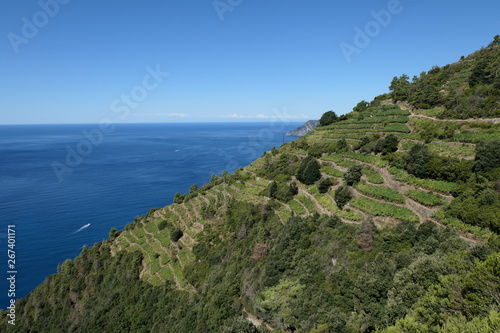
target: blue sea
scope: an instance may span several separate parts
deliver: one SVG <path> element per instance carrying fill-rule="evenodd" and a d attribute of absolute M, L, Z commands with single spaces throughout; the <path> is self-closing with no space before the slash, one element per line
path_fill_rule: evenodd
<path fill-rule="evenodd" d="M 274 146 L 279 147 L 283 141 L 292 141 L 295 137 L 283 137 L 283 133 L 298 127 L 301 123 L 289 122 L 260 123 L 115 124 L 112 129 L 98 125 L 0 125 L 0 270 L 2 278 L 0 284 L 0 308 L 6 308 L 10 299 L 7 294 L 9 289 L 7 259 L 7 225 L 15 225 L 15 299 L 24 297 L 48 276 L 56 272 L 57 264 L 78 255 L 84 245 L 90 245 L 107 238 L 110 228 L 115 227 L 120 230 L 137 216 L 143 215 L 151 208 L 170 204 L 176 192 L 186 193 L 192 184 L 204 185 L 213 173 L 221 176 L 223 169 L 231 172 L 252 162 Z"/>

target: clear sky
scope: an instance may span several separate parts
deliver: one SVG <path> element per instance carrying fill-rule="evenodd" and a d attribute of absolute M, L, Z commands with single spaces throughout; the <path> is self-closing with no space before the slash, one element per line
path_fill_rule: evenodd
<path fill-rule="evenodd" d="M 0 124 L 61 123 L 96 123 L 106 118 L 116 122 L 252 121 L 265 121 L 285 114 L 294 121 L 318 119 L 324 111 L 333 110 L 340 114 L 348 113 L 362 99 L 369 100 L 386 91 L 392 77 L 405 73 L 411 77 L 436 65 L 442 66 L 487 45 L 500 30 L 500 2 L 496 0 L 471 1 L 431 0 L 216 0 L 41 0 L 3 1 L 0 13 Z"/>

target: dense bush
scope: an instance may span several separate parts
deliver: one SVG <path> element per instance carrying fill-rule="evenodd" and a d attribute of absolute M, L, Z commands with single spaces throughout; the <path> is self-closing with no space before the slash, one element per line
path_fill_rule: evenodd
<path fill-rule="evenodd" d="M 170 238 L 173 242 L 177 242 L 181 237 L 182 239 L 183 233 L 180 229 L 177 228 L 173 230 L 170 236 Z"/>
<path fill-rule="evenodd" d="M 338 117 L 334 111 L 328 111 L 323 114 L 319 121 L 320 122 L 320 126 L 327 126 L 339 120 Z"/>
<path fill-rule="evenodd" d="M 353 164 L 344 175 L 344 178 L 347 184 L 351 186 L 356 183 L 359 182 L 362 175 L 362 172 L 363 166 L 359 164 Z"/>
<path fill-rule="evenodd" d="M 483 142 L 479 143 L 476 148 L 476 154 L 474 164 L 474 171 L 487 172 L 495 168 L 500 168 L 500 140 L 495 140 L 491 141 Z"/>
<path fill-rule="evenodd" d="M 334 183 L 331 178 L 324 178 L 319 182 L 318 186 L 318 190 L 320 193 L 324 193 L 328 192 L 328 191 Z"/>
<path fill-rule="evenodd" d="M 346 186 L 340 186 L 340 187 L 336 189 L 334 198 L 336 203 L 338 207 L 342 209 L 351 199 L 352 197 L 350 193 L 349 188 Z"/>
<path fill-rule="evenodd" d="M 306 185 L 310 185 L 321 178 L 320 166 L 317 160 L 311 156 L 307 156 L 302 162 L 297 172 L 297 179 Z"/>

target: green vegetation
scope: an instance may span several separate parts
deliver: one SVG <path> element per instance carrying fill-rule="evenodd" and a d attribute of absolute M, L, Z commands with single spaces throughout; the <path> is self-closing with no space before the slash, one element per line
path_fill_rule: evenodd
<path fill-rule="evenodd" d="M 320 167 L 319 163 L 314 157 L 308 156 L 301 164 L 297 172 L 297 179 L 303 183 L 307 185 L 313 184 L 313 183 L 321 178 Z"/>
<path fill-rule="evenodd" d="M 375 184 L 383 184 L 384 182 L 384 180 L 382 176 L 377 172 L 371 168 L 367 167 L 364 167 L 363 169 L 363 173 L 368 181 L 369 182 Z"/>
<path fill-rule="evenodd" d="M 325 112 L 320 119 L 320 126 L 327 126 L 339 120 L 338 117 L 334 111 L 327 111 L 329 112 Z"/>
<path fill-rule="evenodd" d="M 354 184 L 359 182 L 362 175 L 362 165 L 358 164 L 354 164 L 356 165 L 352 165 L 344 175 L 344 178 L 347 184 L 347 185 L 351 186 Z"/>
<path fill-rule="evenodd" d="M 416 201 L 424 205 L 429 206 L 436 206 L 444 204 L 444 199 L 439 195 L 429 192 L 418 190 L 409 190 L 406 194 L 411 198 Z"/>
<path fill-rule="evenodd" d="M 334 196 L 335 202 L 336 202 L 338 207 L 341 209 L 350 201 L 352 197 L 347 186 L 340 186 L 335 192 Z"/>
<path fill-rule="evenodd" d="M 358 184 L 356 187 L 357 190 L 366 195 L 371 197 L 380 199 L 385 200 L 391 202 L 405 204 L 405 197 L 398 192 L 390 188 L 383 186 L 377 186 L 365 184 Z"/>
<path fill-rule="evenodd" d="M 452 193 L 456 188 L 456 183 L 450 182 L 441 181 L 437 181 L 430 179 L 424 179 L 418 178 L 410 174 L 405 171 L 395 167 L 389 167 L 389 172 L 393 175 L 395 179 L 403 182 L 430 190 L 439 192 L 447 194 Z"/>
<path fill-rule="evenodd" d="M 369 214 L 376 216 L 386 216 L 393 217 L 399 220 L 417 222 L 418 218 L 412 211 L 406 208 L 376 201 L 361 196 L 353 199 L 350 202 L 351 205 Z"/>
<path fill-rule="evenodd" d="M 245 168 L 212 176 L 208 184 L 191 186 L 186 194 L 176 193 L 173 204 L 161 209 L 153 208 L 120 231 L 112 228 L 107 240 L 85 248 L 77 258 L 61 263 L 54 274 L 16 305 L 17 327 L 8 327 L 6 312 L 1 313 L 0 325 L 13 332 L 266 332 L 266 324 L 277 332 L 325 333 L 330 332 L 495 332 L 500 330 L 500 181 L 500 125 L 489 119 L 459 121 L 451 118 L 498 117 L 500 40 L 498 35 L 491 45 L 451 65 L 436 67 L 412 79 L 405 75 L 392 79 L 390 93 L 357 104 L 351 113 L 338 117 L 333 111 L 323 114 L 321 126 L 306 136 L 273 149 Z M 247 318 L 256 317 L 266 323 L 257 328 Z M 432 221 L 424 221 L 423 216 L 431 216 Z"/>

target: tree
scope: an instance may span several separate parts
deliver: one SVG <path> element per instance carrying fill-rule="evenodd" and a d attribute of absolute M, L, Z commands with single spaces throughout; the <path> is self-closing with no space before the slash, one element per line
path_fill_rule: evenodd
<path fill-rule="evenodd" d="M 277 185 L 276 181 L 274 181 L 270 183 L 268 187 L 268 197 L 272 198 L 276 198 L 276 193 L 278 189 L 278 185 Z"/>
<path fill-rule="evenodd" d="M 487 172 L 495 168 L 500 167 L 500 140 L 491 140 L 493 141 L 481 142 L 476 146 L 476 154 L 474 162 L 474 171 L 479 172 Z"/>
<path fill-rule="evenodd" d="M 428 162 L 431 160 L 432 156 L 429 151 L 427 146 L 419 143 L 412 147 L 406 159 L 406 171 L 411 174 L 417 177 L 422 178 L 426 178 L 428 175 Z"/>
<path fill-rule="evenodd" d="M 375 146 L 375 153 L 382 153 L 382 155 L 385 155 L 389 153 L 397 151 L 399 142 L 399 140 L 394 134 L 390 134 L 385 137 L 378 140 Z"/>
<path fill-rule="evenodd" d="M 353 111 L 363 112 L 364 111 L 368 108 L 369 104 L 367 101 L 363 100 L 362 99 L 353 109 Z"/>
<path fill-rule="evenodd" d="M 198 190 L 198 186 L 197 184 L 193 184 L 189 189 L 189 193 L 191 194 L 197 191 Z"/>
<path fill-rule="evenodd" d="M 320 193 L 324 193 L 328 192 L 328 191 L 333 184 L 333 182 L 331 178 L 323 178 L 318 185 L 318 189 Z"/>
<path fill-rule="evenodd" d="M 284 330 L 297 324 L 298 323 L 297 316 L 299 310 L 300 310 L 303 299 L 304 288 L 307 286 L 300 284 L 298 280 L 285 279 L 280 281 L 278 285 L 265 289 L 256 301 L 257 305 L 266 312 L 273 312 L 278 320 L 277 324 Z"/>
<path fill-rule="evenodd" d="M 178 228 L 177 228 L 173 230 L 170 236 L 170 237 L 173 242 L 177 242 L 183 235 L 183 232 Z"/>
<path fill-rule="evenodd" d="M 316 181 L 321 178 L 320 166 L 316 159 L 311 156 L 309 156 L 304 159 L 299 167 L 297 174 L 297 179 L 303 183 L 307 185 L 311 185 Z"/>
<path fill-rule="evenodd" d="M 326 126 L 338 121 L 338 117 L 334 111 L 328 111 L 323 114 L 319 122 L 320 122 L 320 126 Z"/>
<path fill-rule="evenodd" d="M 335 203 L 336 201 L 338 207 L 341 209 L 351 200 L 351 195 L 347 186 L 340 186 L 335 192 Z"/>
<path fill-rule="evenodd" d="M 368 216 L 368 217 L 364 219 L 357 233 L 358 235 L 358 246 L 368 252 L 373 250 L 372 243 L 374 239 L 375 235 L 375 226 L 374 221 L 372 216 Z"/>
<path fill-rule="evenodd" d="M 350 166 L 347 172 L 345 173 L 344 178 L 347 184 L 347 185 L 351 186 L 356 183 L 359 182 L 362 175 L 362 165 L 358 164 L 357 164 Z"/>
<path fill-rule="evenodd" d="M 400 101 L 404 101 L 408 99 L 409 93 L 409 87 L 410 85 L 409 78 L 410 77 L 405 74 L 404 74 L 400 77 L 394 77 L 389 88 L 392 91 L 391 96 L 395 102 Z"/>
<path fill-rule="evenodd" d="M 184 195 L 180 194 L 182 193 L 177 192 L 174 197 L 174 203 L 181 204 L 184 200 Z"/>
<path fill-rule="evenodd" d="M 115 229 L 117 228 L 113 227 L 110 230 L 109 234 L 108 236 L 109 240 L 114 240 L 120 233 Z"/>
<path fill-rule="evenodd" d="M 161 231 L 166 228 L 167 224 L 167 221 L 165 220 L 161 220 L 163 221 L 159 222 L 158 226 L 158 230 Z"/>
<path fill-rule="evenodd" d="M 339 152 L 343 152 L 347 150 L 348 146 L 348 144 L 345 138 L 341 138 L 341 139 L 337 141 L 336 146 L 336 151 Z"/>
<path fill-rule="evenodd" d="M 218 181 L 220 178 L 220 177 L 214 174 L 213 174 L 210 179 L 210 183 L 214 185 L 216 185 Z"/>

